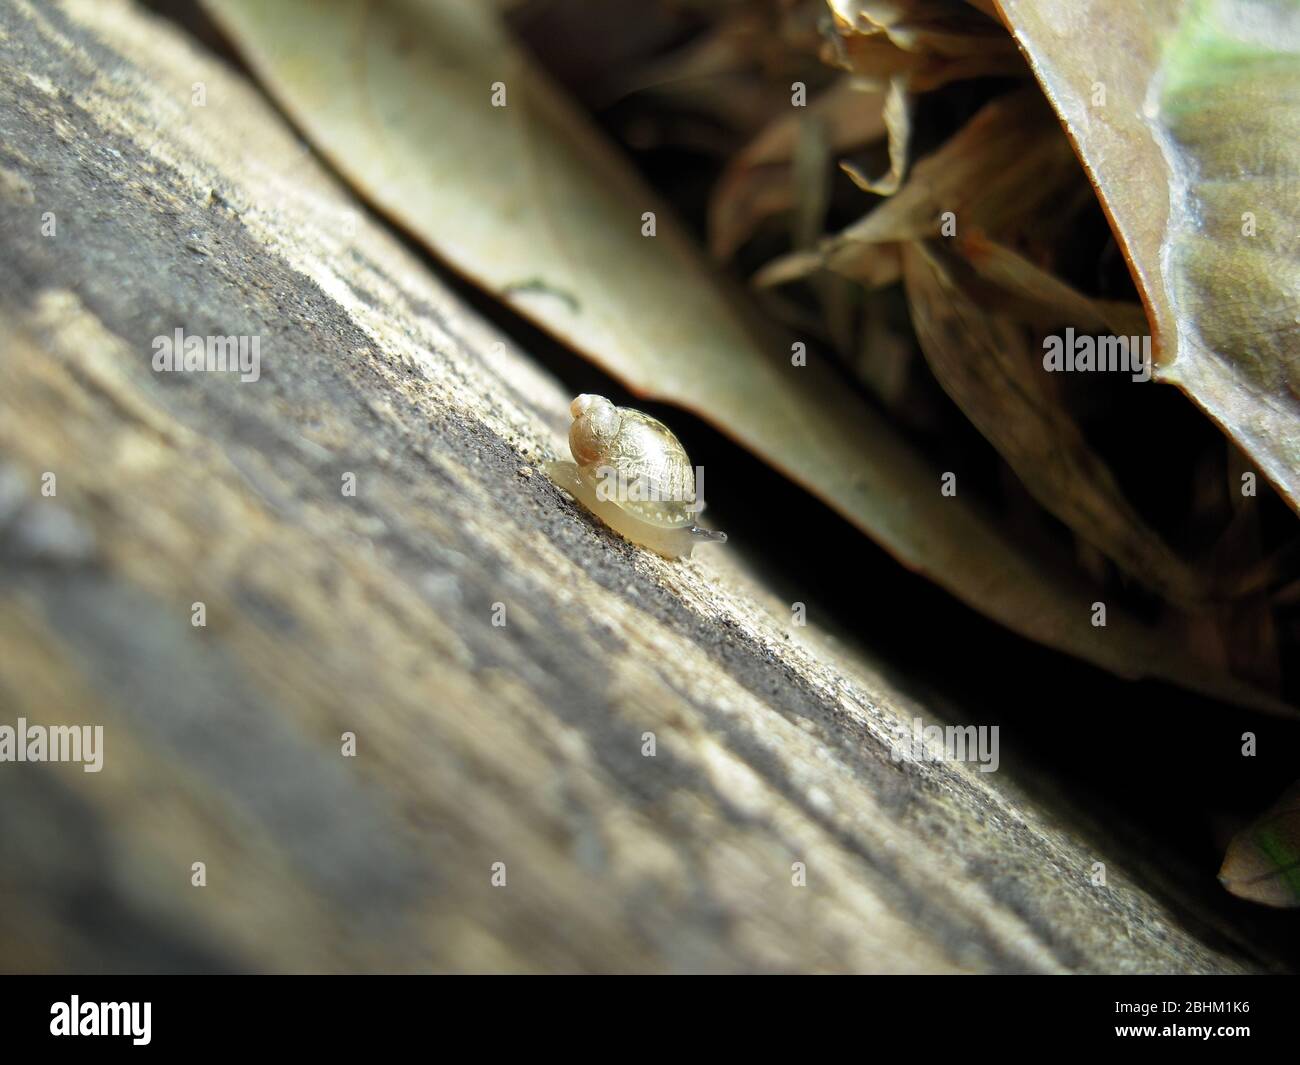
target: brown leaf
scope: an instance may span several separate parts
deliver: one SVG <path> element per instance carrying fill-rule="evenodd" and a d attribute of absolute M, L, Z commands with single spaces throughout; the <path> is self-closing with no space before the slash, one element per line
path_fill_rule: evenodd
<path fill-rule="evenodd" d="M 871 179 L 855 165 L 845 161 L 840 166 L 862 190 L 883 196 L 893 195 L 899 189 L 906 167 L 911 131 L 911 120 L 905 80 L 900 77 L 890 79 L 882 114 L 888 131 L 889 171 L 882 178 Z"/>
<path fill-rule="evenodd" d="M 1234 837 L 1226 853 L 1219 875 L 1220 881 L 1231 893 L 1247 900 L 1275 907 L 1292 908 L 1300 906 L 1300 784 L 1289 790 L 1266 814 Z"/>
<path fill-rule="evenodd" d="M 974 272 L 939 241 L 904 245 L 903 270 L 914 325 L 926 358 L 939 383 L 1014 470 L 1031 494 L 1047 509 L 1131 575 L 1173 602 L 1192 605 L 1207 597 L 1205 582 L 1189 564 L 1177 557 L 1126 500 L 1109 468 L 1094 454 L 1070 416 L 1047 387 L 1040 356 L 1029 349 L 1024 327 L 1005 315 L 987 312 L 968 292 Z"/>
<path fill-rule="evenodd" d="M 837 36 L 824 52 L 826 60 L 884 84 L 893 79 L 901 79 L 911 91 L 929 91 L 956 80 L 990 75 L 1001 76 L 1024 74 L 1024 64 L 1003 28 L 984 14 L 949 0 L 828 0 Z"/>
<path fill-rule="evenodd" d="M 817 49 L 815 37 L 800 41 L 798 29 L 787 20 L 775 26 L 765 5 L 736 5 L 723 12 L 715 24 L 656 62 L 637 65 L 632 71 L 614 75 L 605 102 L 635 95 L 652 96 L 670 109 L 678 107 L 710 115 L 746 140 L 759 135 L 774 114 L 789 105 L 791 80 L 809 80 L 810 73 L 821 73 L 822 64 L 813 64 Z M 799 53 L 807 51 L 807 70 Z"/>
<path fill-rule="evenodd" d="M 1294 176 L 1300 168 L 1300 23 L 1293 4 L 1274 0 L 1148 0 L 1144 3 L 1081 6 L 1073 0 L 1000 0 L 1000 8 L 1072 139 L 1106 208 L 1149 311 L 1157 342 L 1157 377 L 1180 387 L 1244 449 L 1294 509 L 1300 509 L 1300 259 L 1296 240 L 1300 211 Z"/>
<path fill-rule="evenodd" d="M 856 279 L 882 277 L 874 263 L 881 253 L 877 245 L 979 231 L 1005 238 L 1032 224 L 1042 208 L 1057 202 L 1079 181 L 1077 161 L 1050 111 L 1034 89 L 1006 95 L 985 106 L 969 123 L 934 153 L 918 162 L 901 189 L 843 232 L 822 242 L 815 257 L 804 252 L 773 261 L 756 275 L 756 283 L 767 285 L 793 280 L 823 267 Z"/>
<path fill-rule="evenodd" d="M 1079 329 L 1106 330 L 1118 335 L 1146 335 L 1148 326 L 1141 304 L 1089 298 L 1012 249 L 985 236 L 982 232 L 975 231 L 954 240 L 954 247 L 979 277 L 997 289 L 1001 295 L 998 305 L 1020 321 L 1048 328 L 1068 323 Z"/>
<path fill-rule="evenodd" d="M 888 129 L 883 111 L 887 93 L 861 85 L 848 76 L 811 102 L 806 109 L 787 108 L 730 161 L 716 185 L 709 206 L 710 251 L 719 258 L 728 258 L 765 218 L 795 209 L 799 197 L 794 162 L 800 143 L 800 131 L 811 125 L 819 126 L 829 149 L 842 153 L 884 138 Z"/>

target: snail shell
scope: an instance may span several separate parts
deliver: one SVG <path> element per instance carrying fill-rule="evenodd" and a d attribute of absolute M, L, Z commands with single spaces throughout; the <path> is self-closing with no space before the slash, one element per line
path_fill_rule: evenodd
<path fill-rule="evenodd" d="M 628 539 L 671 559 L 689 557 L 697 542 L 725 542 L 726 534 L 708 531 L 696 525 L 695 476 L 689 458 L 675 435 L 661 422 L 641 412 L 616 406 L 603 396 L 583 394 L 574 399 L 569 408 L 574 420 L 569 430 L 569 445 L 575 462 L 555 461 L 545 466 L 548 476 L 608 525 Z"/>

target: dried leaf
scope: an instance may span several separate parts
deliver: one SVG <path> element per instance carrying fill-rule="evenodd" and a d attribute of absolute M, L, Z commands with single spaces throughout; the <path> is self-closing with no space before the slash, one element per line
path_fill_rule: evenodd
<path fill-rule="evenodd" d="M 1300 256 L 1296 239 L 1300 217 L 1295 175 L 1300 168 L 1300 12 L 1291 0 L 1150 0 L 1141 4 L 1080 5 L 1073 0 L 1000 0 L 1001 9 L 1077 148 L 1110 216 L 1151 316 L 1157 341 L 1158 378 L 1180 387 L 1247 452 L 1293 508 L 1300 510 Z"/>
<path fill-rule="evenodd" d="M 710 203 L 708 215 L 709 252 L 719 260 L 729 259 L 754 233 L 765 220 L 792 211 L 796 202 L 796 185 L 791 165 L 782 163 L 749 168 L 724 174 Z"/>
<path fill-rule="evenodd" d="M 792 240 L 797 247 L 808 247 L 815 243 L 825 229 L 825 220 L 830 198 L 830 179 L 829 168 L 831 149 L 826 131 L 821 122 L 808 122 L 803 125 L 792 169 L 794 189 L 794 209 L 791 220 Z"/>
<path fill-rule="evenodd" d="M 889 172 L 880 179 L 870 179 L 856 166 L 848 162 L 841 162 L 841 167 L 861 189 L 867 192 L 884 196 L 892 195 L 899 189 L 906 167 L 911 128 L 911 121 L 905 80 L 899 76 L 890 80 L 882 115 L 888 131 Z"/>
<path fill-rule="evenodd" d="M 1099 300 L 1086 296 L 1018 253 L 977 231 L 953 241 L 956 250 L 980 277 L 999 290 L 1004 297 L 998 305 L 1019 320 L 1048 328 L 1066 323 L 1080 329 L 1107 330 L 1121 336 L 1145 335 L 1149 329 L 1145 314 L 1139 303 Z"/>
<path fill-rule="evenodd" d="M 731 256 L 765 218 L 795 209 L 798 187 L 793 165 L 800 142 L 800 129 L 813 124 L 824 130 L 825 143 L 836 152 L 850 151 L 885 137 L 888 129 L 883 111 L 886 93 L 860 85 L 847 76 L 804 109 L 787 108 L 766 126 L 759 135 L 731 160 L 716 184 L 709 208 L 710 251 L 719 259 Z"/>
<path fill-rule="evenodd" d="M 1238 834 L 1229 845 L 1219 875 L 1220 880 L 1228 891 L 1244 899 L 1275 907 L 1292 908 L 1300 906 L 1300 784 L 1289 790 L 1265 815 Z"/>
<path fill-rule="evenodd" d="M 1077 161 L 1038 92 L 1027 90 L 1009 94 L 990 103 L 936 152 L 918 162 L 900 190 L 842 233 L 825 240 L 814 257 L 804 253 L 775 260 L 758 273 L 756 283 L 768 285 L 796 279 L 822 267 L 855 278 L 881 276 L 873 261 L 881 255 L 877 245 L 978 231 L 1006 237 L 1031 224 L 1042 207 L 1058 201 L 1079 181 Z"/>
<path fill-rule="evenodd" d="M 992 75 L 1012 75 L 1024 73 L 1024 64 L 1002 27 L 982 13 L 950 0 L 828 0 L 837 36 L 824 56 L 828 61 L 884 84 L 893 79 L 902 79 L 911 91 L 929 91 L 955 80 Z"/>
<path fill-rule="evenodd" d="M 801 125 L 808 119 L 815 119 L 826 127 L 828 143 L 837 151 L 847 151 L 873 142 L 885 136 L 888 129 L 883 111 L 886 103 L 886 93 L 851 77 L 842 77 L 829 89 L 815 98 L 806 108 L 788 108 L 769 123 L 737 156 L 733 165 L 740 169 L 764 164 L 787 163 L 793 160 L 798 145 Z"/>
<path fill-rule="evenodd" d="M 806 0 L 789 11 L 767 3 L 731 5 L 706 12 L 717 17 L 717 22 L 665 56 L 614 77 L 607 99 L 620 99 L 635 95 L 655 98 L 670 109 L 679 108 L 710 115 L 745 141 L 759 135 L 775 115 L 789 107 L 791 82 L 799 79 L 815 89 L 826 68 L 817 59 L 819 41 L 812 15 L 822 15 L 821 3 Z"/>
<path fill-rule="evenodd" d="M 1218 631 L 1224 650 L 1225 667 L 1234 675 L 1251 680 L 1264 690 L 1277 691 L 1283 690 L 1277 625 L 1267 587 L 1282 581 L 1286 572 L 1293 571 L 1300 543 L 1294 543 L 1279 553 L 1267 558 L 1262 557 L 1261 511 L 1254 501 L 1240 495 L 1241 475 L 1249 469 L 1242 455 L 1231 443 L 1226 443 L 1226 490 L 1219 496 L 1231 510 L 1232 516 L 1219 536 L 1213 551 L 1213 564 L 1216 571 L 1243 574 L 1236 600 L 1219 604 Z"/>
<path fill-rule="evenodd" d="M 1010 465 L 1033 496 L 1054 515 L 1135 578 L 1158 591 L 1166 600 L 1192 605 L 1208 597 L 1205 582 L 1190 565 L 1178 558 L 1128 503 L 1109 468 L 1090 449 L 1077 426 L 1046 385 L 1040 357 L 1029 349 L 1024 328 L 1007 316 L 988 312 L 968 293 L 973 271 L 939 242 L 907 244 L 903 250 L 903 270 L 915 328 L 928 363 L 943 388 Z"/>

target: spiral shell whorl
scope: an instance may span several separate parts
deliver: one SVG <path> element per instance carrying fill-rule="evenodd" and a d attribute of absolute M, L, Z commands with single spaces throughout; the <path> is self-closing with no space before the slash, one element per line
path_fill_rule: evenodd
<path fill-rule="evenodd" d="M 574 399 L 569 408 L 574 420 L 569 431 L 569 445 L 575 460 L 582 467 L 588 466 L 607 456 L 621 429 L 622 419 L 617 407 L 606 398 L 598 395 L 584 394 Z"/>

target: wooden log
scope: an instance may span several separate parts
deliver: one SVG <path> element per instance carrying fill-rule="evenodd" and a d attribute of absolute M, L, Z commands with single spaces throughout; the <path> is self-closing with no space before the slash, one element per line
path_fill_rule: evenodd
<path fill-rule="evenodd" d="M 789 609 L 736 552 L 716 551 L 685 564 L 660 561 L 598 528 L 536 470 L 563 449 L 567 395 L 528 355 L 469 310 L 328 174 L 254 88 L 171 26 L 121 1 L 51 5 L 2 0 L 0 25 L 0 724 L 103 726 L 102 770 L 71 764 L 0 762 L 0 966 L 7 970 L 900 971 L 1238 971 L 1259 961 L 1187 930 L 1201 918 L 1157 901 L 1130 853 L 1097 853 L 1060 810 L 1037 807 L 1004 774 L 890 753 L 897 729 L 915 716 L 942 721 L 816 628 L 791 626 Z M 258 339 L 259 374 L 154 370 L 155 357 L 174 334 Z"/>

